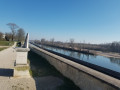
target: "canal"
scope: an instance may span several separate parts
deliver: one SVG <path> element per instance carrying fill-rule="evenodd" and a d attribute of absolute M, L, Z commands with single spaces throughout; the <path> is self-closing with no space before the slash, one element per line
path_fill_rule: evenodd
<path fill-rule="evenodd" d="M 109 58 L 104 56 L 94 55 L 85 54 L 78 52 L 67 50 L 66 50 L 59 48 L 42 45 L 39 45 L 39 46 L 48 50 L 50 50 L 58 53 L 63 54 L 70 57 L 75 58 L 75 59 L 84 61 L 90 63 L 103 67 L 117 72 L 120 72 L 120 59 L 118 58 L 109 57 Z"/>

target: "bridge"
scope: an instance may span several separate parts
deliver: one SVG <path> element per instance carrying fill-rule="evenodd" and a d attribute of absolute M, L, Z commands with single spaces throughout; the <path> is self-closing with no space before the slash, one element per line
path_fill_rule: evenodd
<path fill-rule="evenodd" d="M 79 63 L 75 62 L 71 60 L 69 60 L 69 58 L 62 57 L 61 55 L 58 55 L 49 51 L 36 46 L 37 45 L 30 44 L 30 47 L 31 51 L 32 51 L 38 54 L 43 57 L 52 65 L 60 72 L 65 76 L 70 79 L 79 87 L 84 90 L 89 90 L 87 89 L 92 90 L 116 90 L 120 89 L 120 84 L 119 75 L 118 78 L 115 77 L 113 72 L 113 77 L 111 74 L 111 76 L 107 74 L 103 73 L 99 71 L 86 66 Z"/>

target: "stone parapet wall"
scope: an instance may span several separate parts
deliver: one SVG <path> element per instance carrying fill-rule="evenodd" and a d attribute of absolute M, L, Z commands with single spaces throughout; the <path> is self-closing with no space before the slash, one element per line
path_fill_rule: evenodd
<path fill-rule="evenodd" d="M 64 58 L 51 53 L 39 48 L 35 46 L 30 44 L 30 47 L 31 51 L 32 51 L 42 56 L 52 65 L 65 76 L 70 79 L 79 87 L 83 90 L 116 90 L 120 89 L 120 80 L 114 78 L 97 71 L 96 71 L 92 69 L 87 67 L 80 64 L 78 64 L 74 62 Z"/>

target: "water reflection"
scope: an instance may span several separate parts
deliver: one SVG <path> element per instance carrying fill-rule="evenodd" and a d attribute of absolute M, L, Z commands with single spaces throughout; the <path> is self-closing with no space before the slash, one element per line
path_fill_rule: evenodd
<path fill-rule="evenodd" d="M 86 54 L 87 60 L 89 60 L 89 54 Z"/>
<path fill-rule="evenodd" d="M 91 55 L 89 56 L 93 59 L 97 58 L 97 55 Z"/>
<path fill-rule="evenodd" d="M 69 56 L 74 57 L 74 55 L 75 57 L 74 52 L 70 52 Z"/>
<path fill-rule="evenodd" d="M 77 53 L 77 56 L 80 60 L 81 56 L 81 53 Z"/>
<path fill-rule="evenodd" d="M 66 50 L 63 50 L 63 54 L 66 54 Z"/>
<path fill-rule="evenodd" d="M 85 60 L 84 57 L 84 53 L 81 60 Z"/>
<path fill-rule="evenodd" d="M 43 46 L 42 44 L 42 47 L 47 49 L 50 50 L 63 54 L 77 59 L 80 60 L 82 60 L 93 64 L 107 68 L 112 70 L 120 72 L 120 59 L 114 58 L 109 58 L 102 56 L 93 55 L 85 54 L 77 52 L 67 50 L 58 48 L 56 48 L 48 46 Z"/>
<path fill-rule="evenodd" d="M 120 59 L 116 58 L 109 57 L 110 61 L 113 63 L 115 63 L 119 65 L 120 67 Z"/>

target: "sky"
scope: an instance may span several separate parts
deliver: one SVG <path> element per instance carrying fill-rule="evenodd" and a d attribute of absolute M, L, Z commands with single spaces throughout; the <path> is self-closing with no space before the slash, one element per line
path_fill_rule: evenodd
<path fill-rule="evenodd" d="M 30 39 L 38 39 L 44 38 L 48 40 L 52 39 L 53 38 L 57 41 L 62 41 L 67 42 L 72 38 L 77 42 L 82 42 L 98 44 L 99 43 L 108 43 L 114 41 L 120 41 L 120 0 L 0 0 L 0 31 L 5 33 L 6 32 L 10 32 L 10 28 L 5 24 L 10 23 L 14 23 L 25 30 L 25 32 L 30 34 Z"/>

